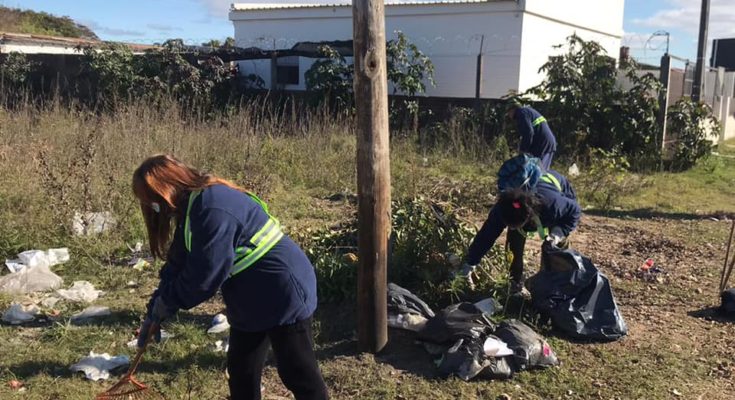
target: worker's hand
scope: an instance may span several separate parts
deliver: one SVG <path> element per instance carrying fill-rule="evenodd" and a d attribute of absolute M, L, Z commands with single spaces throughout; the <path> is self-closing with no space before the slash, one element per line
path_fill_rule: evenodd
<path fill-rule="evenodd" d="M 173 308 L 166 304 L 161 296 L 158 295 L 153 298 L 149 304 L 148 309 L 148 313 L 147 318 L 159 324 L 163 321 L 174 315 L 177 311 L 177 309 Z"/>
<path fill-rule="evenodd" d="M 146 318 L 143 322 L 139 330 L 137 341 L 137 347 L 140 348 L 144 347 L 150 335 L 153 334 L 151 340 L 155 340 L 156 343 L 160 343 L 161 339 L 161 334 L 160 327 L 159 323 L 154 322 L 151 318 Z M 153 331 L 151 331 L 153 327 Z"/>
<path fill-rule="evenodd" d="M 464 277 L 467 281 L 470 288 L 470 289 L 474 289 L 475 286 L 472 275 L 476 269 L 477 265 L 471 265 L 467 263 L 464 263 L 460 269 L 459 274 L 457 275 Z"/>
<path fill-rule="evenodd" d="M 549 234 L 545 239 L 545 241 L 549 242 L 551 244 L 555 247 L 558 247 L 560 243 L 561 244 L 564 239 L 564 235 L 562 230 L 558 227 L 554 227 L 550 230 Z"/>

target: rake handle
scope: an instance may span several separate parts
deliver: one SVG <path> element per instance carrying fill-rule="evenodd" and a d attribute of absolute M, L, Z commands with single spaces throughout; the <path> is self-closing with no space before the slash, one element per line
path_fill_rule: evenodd
<path fill-rule="evenodd" d="M 160 329 L 160 324 L 153 322 L 150 327 L 145 341 L 142 347 L 138 348 L 138 349 L 132 363 L 125 376 L 125 377 L 130 378 L 137 369 L 142 360 L 143 355 L 145 352 L 156 331 Z"/>

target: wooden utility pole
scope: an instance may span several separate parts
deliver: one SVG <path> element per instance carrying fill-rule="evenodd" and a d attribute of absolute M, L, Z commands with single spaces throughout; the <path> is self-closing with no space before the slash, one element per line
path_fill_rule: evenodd
<path fill-rule="evenodd" d="M 360 351 L 376 353 L 382 350 L 387 343 L 387 256 L 390 227 L 390 177 L 386 45 L 383 0 L 353 0 L 354 88 L 357 116 L 357 168 L 358 190 L 358 237 L 359 253 L 358 280 L 358 346 Z"/>
<path fill-rule="evenodd" d="M 667 53 L 661 58 L 660 81 L 662 85 L 662 89 L 659 95 L 659 110 L 658 121 L 661 127 L 660 160 L 659 168 L 663 172 L 663 162 L 666 152 L 667 117 L 668 115 L 668 103 L 670 84 L 671 56 Z"/>
<path fill-rule="evenodd" d="M 477 57 L 476 70 L 475 98 L 475 104 L 476 112 L 480 110 L 481 103 L 480 96 L 481 98 L 482 79 L 483 59 L 484 33 L 481 37 L 481 41 L 480 50 Z"/>

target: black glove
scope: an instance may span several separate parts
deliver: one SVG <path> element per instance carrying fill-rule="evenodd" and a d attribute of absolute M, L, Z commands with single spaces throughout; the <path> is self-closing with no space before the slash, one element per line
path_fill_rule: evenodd
<path fill-rule="evenodd" d="M 144 347 L 147 341 L 150 334 L 153 333 L 154 337 L 151 339 L 160 344 L 161 338 L 160 324 L 154 322 L 151 318 L 146 318 L 139 329 L 138 337 L 137 342 L 137 347 L 140 348 Z M 153 332 L 151 332 L 151 328 L 155 323 L 155 327 Z"/>
<path fill-rule="evenodd" d="M 137 345 L 139 348 L 144 346 L 151 332 L 151 326 L 156 325 L 153 333 L 156 343 L 160 343 L 161 339 L 160 326 L 161 322 L 175 314 L 178 310 L 176 308 L 168 307 L 160 295 L 156 295 L 149 304 L 148 308 L 148 312 L 146 317 L 140 328 Z"/>

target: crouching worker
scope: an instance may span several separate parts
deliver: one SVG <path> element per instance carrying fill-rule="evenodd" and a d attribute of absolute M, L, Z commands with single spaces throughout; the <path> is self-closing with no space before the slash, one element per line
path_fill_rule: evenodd
<path fill-rule="evenodd" d="M 311 319 L 317 305 L 315 272 L 312 265 L 300 248 L 281 231 L 279 223 L 261 200 L 230 182 L 198 171 L 169 156 L 160 155 L 146 159 L 133 175 L 133 191 L 140 202 L 147 229 L 152 253 L 166 262 L 160 274 L 160 282 L 148 305 L 147 315 L 140 329 L 138 347 L 144 344 L 151 327 L 171 317 L 180 309 L 189 309 L 211 298 L 221 289 L 231 328 L 227 365 L 231 400 L 261 399 L 261 376 L 270 342 L 274 352 L 278 373 L 286 387 L 294 393 L 296 399 L 327 399 L 328 395 L 313 349 Z M 166 255 L 164 248 L 170 240 L 170 246 Z M 156 331 L 156 339 L 160 341 L 160 331 Z"/>
<path fill-rule="evenodd" d="M 538 234 L 539 238 L 558 247 L 564 247 L 568 235 L 576 228 L 582 213 L 574 191 L 567 179 L 555 171 L 551 170 L 538 175 L 538 181 L 521 188 L 512 188 L 501 191 L 498 200 L 491 210 L 487 219 L 469 247 L 461 273 L 469 279 L 472 285 L 471 274 L 481 259 L 489 250 L 506 227 L 508 231 L 506 245 L 512 255 L 511 268 L 511 295 L 529 295 L 524 287 L 523 274 L 524 264 L 523 257 L 526 237 Z"/>

